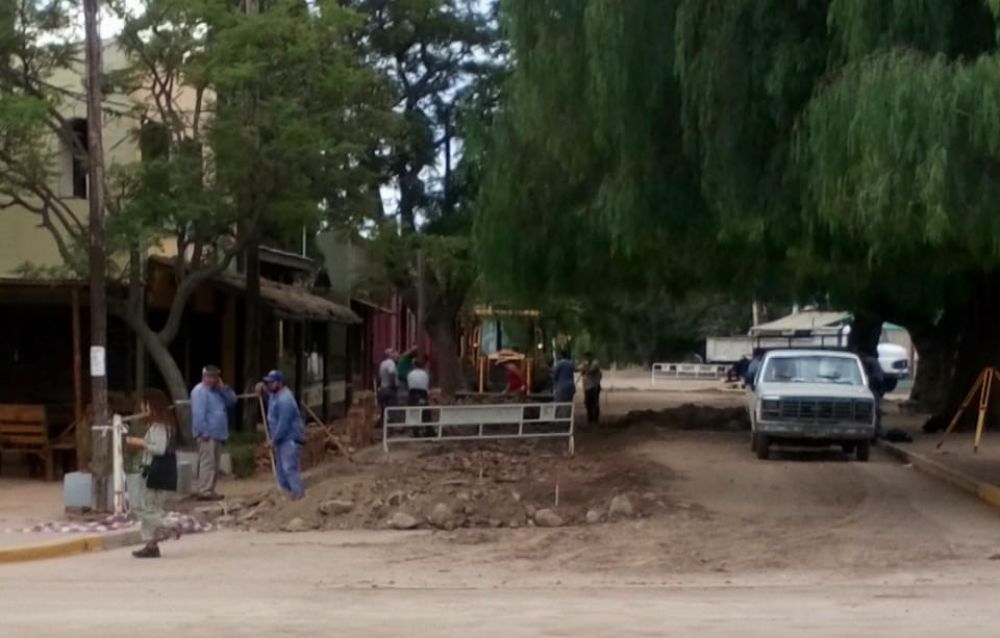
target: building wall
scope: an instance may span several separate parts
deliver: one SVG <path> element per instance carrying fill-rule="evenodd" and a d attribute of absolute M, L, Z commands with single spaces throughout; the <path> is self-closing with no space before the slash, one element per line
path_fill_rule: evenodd
<path fill-rule="evenodd" d="M 49 231 L 39 226 L 39 217 L 26 209 L 13 207 L 0 211 L 0 277 L 15 277 L 22 266 L 29 265 L 34 269 L 60 267 L 64 262 Z M 117 165 L 131 164 L 141 159 L 136 133 L 139 126 L 141 112 L 147 109 L 150 100 L 148 95 L 111 94 L 105 98 L 103 125 L 103 138 L 106 170 L 110 171 Z M 53 177 L 50 188 L 67 202 L 81 223 L 86 226 L 88 212 L 87 199 L 73 197 L 73 151 L 54 133 L 39 141 L 53 153 Z M 86 107 L 83 98 L 83 65 L 57 71 L 48 80 L 53 86 L 81 95 L 80 99 L 66 98 L 59 108 L 62 115 L 68 119 L 86 119 Z M 113 42 L 106 42 L 104 49 L 104 67 L 106 71 L 121 69 L 127 64 L 124 54 Z M 194 105 L 193 92 L 181 89 L 177 94 L 178 103 L 185 109 Z M 176 254 L 169 243 L 156 249 L 161 253 Z"/>

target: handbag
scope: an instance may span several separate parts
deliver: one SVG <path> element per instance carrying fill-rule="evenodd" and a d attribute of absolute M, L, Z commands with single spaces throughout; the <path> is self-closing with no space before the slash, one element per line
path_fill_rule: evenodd
<path fill-rule="evenodd" d="M 153 457 L 151 462 L 146 468 L 144 472 L 146 480 L 146 487 L 150 489 L 170 491 L 177 491 L 177 461 L 175 452 L 169 450 L 166 454 Z"/>

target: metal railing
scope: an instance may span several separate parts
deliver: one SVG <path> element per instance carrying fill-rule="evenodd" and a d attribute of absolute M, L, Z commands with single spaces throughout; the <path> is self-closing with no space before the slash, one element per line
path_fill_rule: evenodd
<path fill-rule="evenodd" d="M 449 405 L 440 405 L 386 408 L 383 417 L 383 448 L 388 453 L 391 444 L 406 443 L 432 443 L 446 441 L 547 438 L 567 438 L 569 455 L 575 454 L 574 435 L 574 407 L 572 403 L 535 403 L 529 404 Z"/>
<path fill-rule="evenodd" d="M 681 363 L 654 363 L 651 368 L 650 379 L 651 385 L 655 385 L 657 378 L 715 379 L 725 377 L 730 366 L 715 364 Z"/>

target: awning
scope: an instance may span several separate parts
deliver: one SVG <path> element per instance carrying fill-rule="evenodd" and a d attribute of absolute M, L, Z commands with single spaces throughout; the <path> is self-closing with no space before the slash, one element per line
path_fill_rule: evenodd
<path fill-rule="evenodd" d="M 271 307 L 279 318 L 291 320 L 332 321 L 347 324 L 358 324 L 362 322 L 361 318 L 349 308 L 314 293 L 304 287 L 280 283 L 261 277 L 260 282 L 261 301 Z M 235 273 L 224 271 L 211 277 L 209 283 L 245 294 L 247 286 L 245 277 Z M 173 258 L 155 256 L 150 258 L 150 264 L 168 270 L 173 268 Z"/>
<path fill-rule="evenodd" d="M 507 317 L 538 318 L 542 315 L 538 309 L 514 309 L 495 307 L 488 305 L 478 305 L 473 308 L 474 315 L 481 318 L 488 317 Z"/>
<path fill-rule="evenodd" d="M 274 282 L 261 277 L 260 284 L 261 301 L 272 307 L 279 318 L 294 320 L 331 321 L 348 324 L 361 324 L 361 318 L 349 308 L 317 295 L 302 287 Z M 235 290 L 246 293 L 246 279 L 240 275 L 224 272 L 213 277 L 213 281 Z"/>
<path fill-rule="evenodd" d="M 774 321 L 757 325 L 750 329 L 751 336 L 800 332 L 806 331 L 813 332 L 821 332 L 825 331 L 835 333 L 842 327 L 850 323 L 851 317 L 850 313 L 840 312 L 806 311 L 782 317 Z"/>

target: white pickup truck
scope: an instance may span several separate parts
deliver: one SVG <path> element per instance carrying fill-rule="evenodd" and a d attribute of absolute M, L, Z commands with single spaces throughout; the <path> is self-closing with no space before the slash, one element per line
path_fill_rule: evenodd
<path fill-rule="evenodd" d="M 876 429 L 876 399 L 871 390 L 860 359 L 853 353 L 829 350 L 782 349 L 767 352 L 747 385 L 748 409 L 752 430 L 751 445 L 758 458 L 767 459 L 772 445 L 819 446 L 839 445 L 847 454 L 856 453 L 858 461 L 867 461 Z"/>

